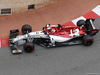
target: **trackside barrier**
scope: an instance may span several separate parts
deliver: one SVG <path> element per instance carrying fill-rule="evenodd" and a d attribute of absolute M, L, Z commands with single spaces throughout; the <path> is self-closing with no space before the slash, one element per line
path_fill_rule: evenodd
<path fill-rule="evenodd" d="M 9 38 L 1 38 L 0 41 L 0 47 L 8 47 L 10 45 L 8 44 Z"/>

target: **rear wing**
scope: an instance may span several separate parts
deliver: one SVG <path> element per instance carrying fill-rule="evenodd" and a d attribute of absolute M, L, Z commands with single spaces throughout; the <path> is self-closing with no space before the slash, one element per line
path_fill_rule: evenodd
<path fill-rule="evenodd" d="M 96 29 L 93 23 L 95 19 L 94 20 L 90 19 L 90 24 L 91 22 L 92 29 Z"/>
<path fill-rule="evenodd" d="M 87 31 L 89 35 L 93 36 L 94 35 L 99 32 L 100 29 L 96 29 L 93 23 L 95 20 L 96 19 L 88 19 L 85 21 L 85 25 L 88 31 Z"/>

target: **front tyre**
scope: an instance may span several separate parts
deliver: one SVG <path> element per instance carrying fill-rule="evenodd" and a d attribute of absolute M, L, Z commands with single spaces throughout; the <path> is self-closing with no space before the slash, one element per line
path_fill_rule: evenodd
<path fill-rule="evenodd" d="M 30 25 L 26 24 L 27 25 L 23 25 L 22 28 L 22 34 L 26 34 L 31 32 L 32 31 L 32 27 Z"/>
<path fill-rule="evenodd" d="M 24 46 L 24 51 L 27 53 L 32 53 L 34 50 L 34 44 L 30 42 L 27 42 Z"/>
<path fill-rule="evenodd" d="M 83 43 L 85 46 L 89 46 L 93 44 L 94 40 L 93 40 L 92 36 L 88 35 L 85 35 L 83 38 Z"/>

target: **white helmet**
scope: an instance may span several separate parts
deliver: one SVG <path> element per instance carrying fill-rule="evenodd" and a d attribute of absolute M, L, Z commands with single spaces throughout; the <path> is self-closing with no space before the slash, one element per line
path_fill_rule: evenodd
<path fill-rule="evenodd" d="M 51 24 L 47 24 L 46 27 L 49 27 L 50 25 Z"/>

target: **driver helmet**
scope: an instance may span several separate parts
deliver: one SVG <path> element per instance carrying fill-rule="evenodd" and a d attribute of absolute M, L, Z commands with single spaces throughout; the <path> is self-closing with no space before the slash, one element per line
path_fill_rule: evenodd
<path fill-rule="evenodd" d="M 51 29 L 50 24 L 45 25 L 47 26 L 47 29 L 50 33 Z"/>
<path fill-rule="evenodd" d="M 46 27 L 49 27 L 50 25 L 51 24 L 47 24 Z"/>

